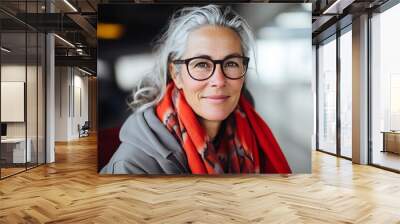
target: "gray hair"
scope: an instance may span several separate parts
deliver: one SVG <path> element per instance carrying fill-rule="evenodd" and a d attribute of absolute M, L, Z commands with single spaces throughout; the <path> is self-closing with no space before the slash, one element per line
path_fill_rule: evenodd
<path fill-rule="evenodd" d="M 153 70 L 141 79 L 136 87 L 133 91 L 131 100 L 129 105 L 133 111 L 140 111 L 155 105 L 163 98 L 169 78 L 168 69 L 168 63 L 173 60 L 178 59 L 184 55 L 187 38 L 191 32 L 205 25 L 212 25 L 226 27 L 231 29 L 237 33 L 241 40 L 241 47 L 244 54 L 250 55 L 252 52 L 255 57 L 254 48 L 254 39 L 252 30 L 245 20 L 229 7 L 225 7 L 216 5 L 208 5 L 201 7 L 188 7 L 181 9 L 174 14 L 170 20 L 166 31 L 157 42 L 155 51 L 157 58 Z"/>

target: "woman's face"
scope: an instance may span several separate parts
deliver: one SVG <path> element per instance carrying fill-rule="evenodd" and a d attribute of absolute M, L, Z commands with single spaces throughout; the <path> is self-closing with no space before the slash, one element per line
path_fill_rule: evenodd
<path fill-rule="evenodd" d="M 174 66 L 170 65 L 172 77 L 177 87 L 183 90 L 186 100 L 196 114 L 204 119 L 211 121 L 221 121 L 227 118 L 237 105 L 240 97 L 242 87 L 244 82 L 244 78 L 236 80 L 232 80 L 225 77 L 220 64 L 216 65 L 214 73 L 209 79 L 202 81 L 198 81 L 191 78 L 188 73 L 186 65 L 182 64 L 178 75 Z M 243 55 L 241 48 L 241 42 L 240 38 L 234 31 L 229 28 L 211 25 L 202 27 L 193 31 L 189 34 L 185 51 L 182 59 L 185 59 L 200 56 L 207 56 L 214 60 L 221 60 L 231 55 Z"/>

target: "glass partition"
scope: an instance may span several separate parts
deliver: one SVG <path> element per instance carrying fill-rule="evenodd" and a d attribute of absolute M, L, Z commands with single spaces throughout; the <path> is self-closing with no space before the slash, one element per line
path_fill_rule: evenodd
<path fill-rule="evenodd" d="M 336 84 L 336 37 L 334 36 L 324 43 L 320 44 L 318 50 L 318 101 L 319 99 L 318 106 L 318 149 L 324 151 L 336 154 Z"/>
<path fill-rule="evenodd" d="M 398 21 L 400 21 L 400 3 L 381 13 L 373 15 L 371 19 L 372 58 L 371 89 L 371 119 L 372 123 L 371 127 L 372 147 L 371 162 L 376 165 L 400 171 L 400 77 L 400 65 L 398 55 L 400 51 L 400 30 L 398 27 Z"/>
<path fill-rule="evenodd" d="M 5 132 L 2 136 L 1 145 L 2 167 L 1 173 L 3 178 L 4 177 L 26 170 L 26 163 L 29 159 L 31 155 L 26 139 L 27 128 L 26 123 L 26 92 L 27 88 L 26 81 L 27 70 L 26 61 L 27 56 L 26 51 L 26 32 L 11 32 L 7 33 L 3 32 L 1 35 L 1 44 L 2 46 L 1 55 L 1 117 L 2 125 L 6 127 Z"/>
<path fill-rule="evenodd" d="M 42 33 L 38 33 L 38 49 L 37 80 L 37 95 L 38 93 L 37 99 L 38 103 L 37 108 L 37 116 L 38 114 L 37 121 L 38 127 L 37 142 L 37 161 L 39 165 L 45 163 L 46 154 L 45 151 L 45 96 L 46 90 L 45 92 L 46 87 L 45 80 L 46 82 L 45 75 L 45 61 L 46 57 L 45 46 L 45 35 Z"/>
<path fill-rule="evenodd" d="M 38 128 L 38 108 L 38 104 L 37 100 L 38 96 L 38 90 L 37 86 L 38 82 L 38 70 L 37 66 L 38 60 L 37 54 L 38 52 L 37 45 L 38 37 L 36 32 L 28 32 L 27 35 L 27 97 L 26 101 L 27 105 L 27 138 L 28 148 L 27 148 L 30 152 L 30 158 L 28 159 L 27 166 L 28 168 L 33 167 L 37 165 L 37 160 L 38 152 L 37 154 L 38 146 L 37 136 Z"/>
<path fill-rule="evenodd" d="M 38 105 L 38 78 L 39 72 L 38 67 L 39 59 L 38 55 L 39 53 L 38 49 L 39 39 L 38 32 L 33 29 L 28 29 L 30 27 L 27 27 L 27 101 L 26 99 L 27 109 L 27 141 L 29 145 L 27 149 L 30 147 L 31 152 L 29 162 L 27 162 L 27 167 L 30 168 L 34 167 L 38 165 Z M 39 5 L 37 1 L 33 1 L 31 2 L 27 2 L 26 12 L 31 13 L 39 13 Z M 29 20 L 35 24 L 38 23 L 38 17 L 35 16 Z"/>
<path fill-rule="evenodd" d="M 348 158 L 352 158 L 352 38 L 351 25 L 340 37 L 340 120 L 341 124 L 340 126 L 341 130 L 340 133 L 341 145 L 340 150 L 341 155 Z"/>
<path fill-rule="evenodd" d="M 46 56 L 45 47 L 45 35 L 38 30 L 10 16 L 0 12 L 0 37 L 1 55 L 0 59 L 1 103 L 1 129 L 2 137 L 0 147 L 0 179 L 12 175 L 27 170 L 45 162 L 45 60 Z M 24 12 L 33 13 L 39 13 L 43 12 L 44 1 L 19 1 L 18 4 L 12 4 L 0 3 L 0 6 L 8 7 L 10 9 L 15 9 L 18 16 L 24 16 Z"/>

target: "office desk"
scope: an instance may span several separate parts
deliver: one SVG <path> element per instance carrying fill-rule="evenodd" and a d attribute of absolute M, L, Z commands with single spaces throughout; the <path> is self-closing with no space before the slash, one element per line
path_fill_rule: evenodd
<path fill-rule="evenodd" d="M 20 163 L 31 162 L 31 148 L 32 142 L 30 138 L 27 138 L 27 140 L 25 143 L 25 138 L 7 138 L 5 139 L 1 139 L 1 159 L 5 160 L 6 163 Z M 25 153 L 25 148 L 26 142 L 28 143 L 26 148 L 26 152 Z"/>
<path fill-rule="evenodd" d="M 400 154 L 400 133 L 399 131 L 395 132 L 391 131 L 386 131 L 381 133 L 383 133 L 383 152 L 390 152 Z"/>

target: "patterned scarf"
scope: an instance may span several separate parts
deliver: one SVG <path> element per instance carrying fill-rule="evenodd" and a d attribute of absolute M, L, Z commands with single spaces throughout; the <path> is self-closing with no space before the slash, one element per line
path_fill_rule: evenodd
<path fill-rule="evenodd" d="M 291 173 L 290 168 L 279 146 L 270 129 L 262 119 L 255 111 L 249 102 L 242 95 L 237 107 L 226 120 L 223 129 L 224 133 L 219 133 L 218 136 L 222 136 L 220 143 L 215 147 L 210 140 L 194 112 L 186 101 L 182 90 L 178 90 L 175 86 L 172 81 L 167 87 L 166 93 L 164 97 L 156 107 L 156 113 L 158 117 L 179 142 L 185 151 L 192 174 L 211 174 L 234 173 Z"/>

